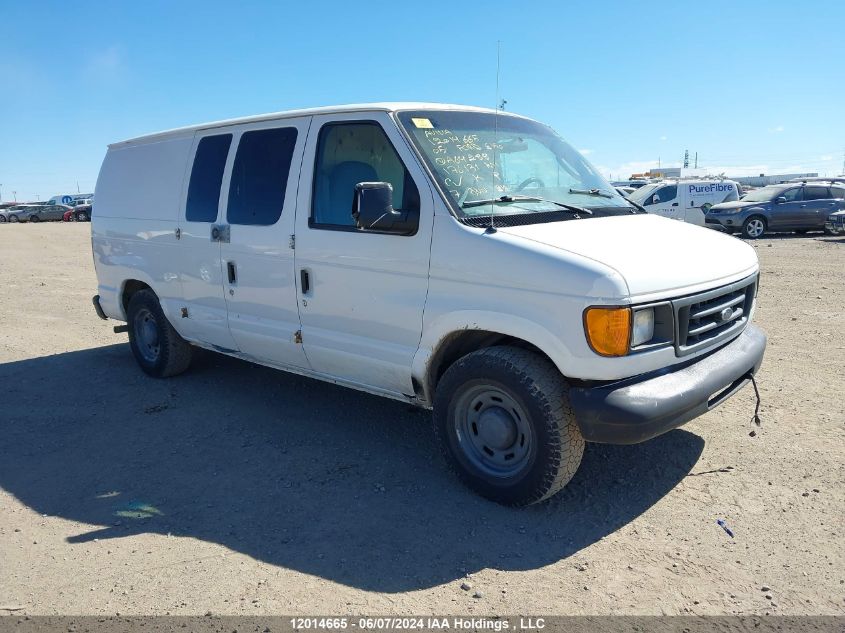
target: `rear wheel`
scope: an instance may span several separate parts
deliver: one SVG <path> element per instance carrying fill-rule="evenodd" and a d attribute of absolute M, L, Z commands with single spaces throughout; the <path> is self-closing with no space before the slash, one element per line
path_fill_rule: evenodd
<path fill-rule="evenodd" d="M 9 222 L 13 223 L 17 223 L 20 221 L 19 220 L 18 216 L 14 215 L 10 215 L 9 218 Z"/>
<path fill-rule="evenodd" d="M 764 234 L 767 227 L 765 219 L 760 216 L 751 216 L 744 221 L 742 228 L 742 232 L 743 236 L 749 239 L 756 239 L 760 237 Z"/>
<path fill-rule="evenodd" d="M 88 221 L 88 214 L 84 211 L 78 211 L 76 215 L 76 220 L 81 222 L 84 221 Z"/>
<path fill-rule="evenodd" d="M 175 330 L 167 319 L 154 292 L 148 289 L 136 292 L 131 298 L 127 312 L 130 347 L 136 360 L 144 372 L 155 377 L 167 377 L 183 373 L 191 363 L 192 348 Z"/>
<path fill-rule="evenodd" d="M 36 223 L 40 221 L 38 217 L 39 216 L 34 215 L 29 217 L 29 221 L 35 223 Z"/>
<path fill-rule="evenodd" d="M 507 505 L 518 506 L 540 502 L 552 496 L 566 485 L 576 472 L 583 454 L 584 442 L 569 405 L 568 386 L 556 367 L 545 357 L 521 348 L 502 346 L 483 349 L 462 357 L 448 369 L 438 384 L 434 404 L 434 428 L 439 447 L 450 467 L 467 486 L 490 500 Z"/>
<path fill-rule="evenodd" d="M 4 215 L 0 215 L 0 223 L 6 223 L 7 221 L 7 217 Z"/>

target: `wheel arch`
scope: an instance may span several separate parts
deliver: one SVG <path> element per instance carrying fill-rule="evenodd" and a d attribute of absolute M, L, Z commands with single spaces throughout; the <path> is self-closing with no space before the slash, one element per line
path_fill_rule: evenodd
<path fill-rule="evenodd" d="M 569 356 L 560 341 L 544 328 L 527 320 L 509 315 L 476 315 L 473 319 L 459 324 L 453 322 L 450 327 L 444 327 L 437 333 L 430 331 L 424 335 L 413 363 L 413 380 L 417 397 L 426 405 L 432 405 L 438 382 L 448 368 L 461 357 L 483 348 L 501 345 L 509 345 L 530 350 L 548 359 L 565 375 L 565 359 Z"/>
<path fill-rule="evenodd" d="M 128 307 L 132 297 L 136 293 L 141 290 L 149 289 L 155 293 L 151 285 L 143 281 L 136 279 L 127 279 L 122 282 L 120 294 L 120 305 L 125 319 L 128 319 Z"/>

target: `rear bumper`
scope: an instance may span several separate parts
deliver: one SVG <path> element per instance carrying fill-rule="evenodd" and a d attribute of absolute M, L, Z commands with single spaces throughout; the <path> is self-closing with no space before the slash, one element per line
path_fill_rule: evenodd
<path fill-rule="evenodd" d="M 570 388 L 571 405 L 585 441 L 615 444 L 632 444 L 644 441 L 678 427 L 716 407 L 748 383 L 761 365 L 766 344 L 766 334 L 750 324 L 737 338 L 715 352 L 678 367 L 672 367 L 648 374 L 597 386 Z"/>
<path fill-rule="evenodd" d="M 92 302 L 96 313 L 97 313 L 98 317 L 106 321 L 108 318 L 102 308 L 100 301 L 100 295 L 93 295 Z"/>

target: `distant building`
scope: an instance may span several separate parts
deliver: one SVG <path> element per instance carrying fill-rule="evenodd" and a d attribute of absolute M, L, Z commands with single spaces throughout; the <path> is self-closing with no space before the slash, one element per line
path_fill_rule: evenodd
<path fill-rule="evenodd" d="M 769 175 L 761 174 L 757 176 L 732 177 L 731 179 L 736 181 L 745 186 L 760 187 L 789 181 L 794 179 L 805 178 L 810 178 L 819 176 L 816 171 L 811 173 L 799 173 L 787 174 Z"/>

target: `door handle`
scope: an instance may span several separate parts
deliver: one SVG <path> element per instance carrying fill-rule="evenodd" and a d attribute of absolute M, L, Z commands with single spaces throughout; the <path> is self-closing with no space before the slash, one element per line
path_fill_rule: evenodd
<path fill-rule="evenodd" d="M 307 269 L 300 269 L 300 286 L 302 294 L 308 294 L 310 290 L 310 277 L 309 273 Z"/>
<path fill-rule="evenodd" d="M 676 207 L 680 205 L 676 202 L 674 204 L 673 202 L 671 206 Z"/>
<path fill-rule="evenodd" d="M 236 266 L 234 262 L 230 261 L 227 264 L 228 282 L 231 284 L 236 284 L 237 280 L 236 273 Z"/>

